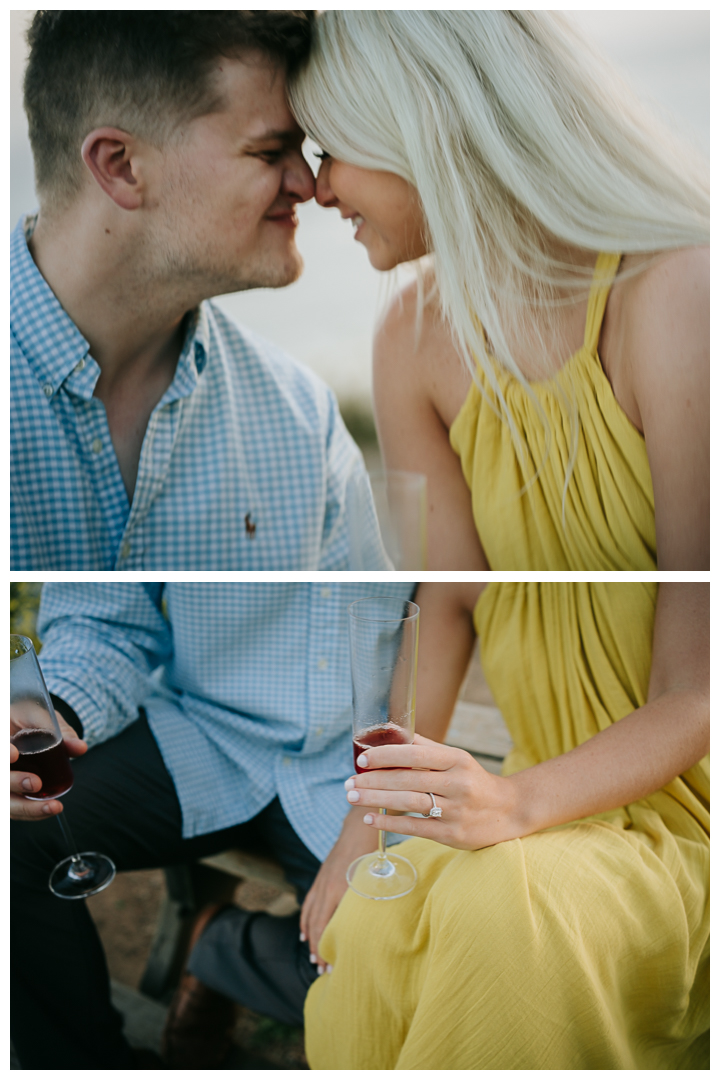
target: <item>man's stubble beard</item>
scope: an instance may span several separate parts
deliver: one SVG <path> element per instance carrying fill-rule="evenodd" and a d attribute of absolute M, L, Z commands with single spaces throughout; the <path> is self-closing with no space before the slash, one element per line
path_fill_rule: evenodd
<path fill-rule="evenodd" d="M 202 250 L 190 243 L 177 243 L 177 235 L 170 239 L 166 235 L 161 238 L 156 236 L 151 244 L 153 269 L 149 286 L 163 284 L 166 289 L 187 296 L 189 306 L 195 306 L 202 300 L 215 296 L 261 288 L 277 289 L 285 287 L 298 280 L 304 268 L 304 261 L 294 242 L 280 252 L 262 251 L 244 260 L 229 261 L 227 252 L 217 253 L 207 246 Z"/>

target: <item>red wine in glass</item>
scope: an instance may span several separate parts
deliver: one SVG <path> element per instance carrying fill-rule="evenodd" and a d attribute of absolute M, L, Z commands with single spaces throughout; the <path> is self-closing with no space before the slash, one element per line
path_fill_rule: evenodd
<path fill-rule="evenodd" d="M 25 797 L 36 801 L 55 798 L 67 793 L 73 786 L 73 775 L 59 723 L 39 665 L 32 641 L 27 637 L 10 634 L 10 740 L 19 752 L 18 760 L 10 766 L 12 771 L 25 771 L 38 776 L 42 785 L 42 791 Z M 63 813 L 54 815 L 70 855 L 55 866 L 47 883 L 51 891 L 56 897 L 72 900 L 83 899 L 101 891 L 113 881 L 117 869 L 112 860 L 98 852 L 79 852 Z"/>
<path fill-rule="evenodd" d="M 385 725 L 368 729 L 354 736 L 353 741 L 353 750 L 355 769 L 358 774 L 374 770 L 359 767 L 357 762 L 358 756 L 368 749 L 375 747 L 389 745 L 406 745 L 412 742 L 413 736 L 411 731 L 401 728 L 394 724 L 390 723 Z M 388 766 L 384 768 L 395 768 L 395 766 Z"/>
<path fill-rule="evenodd" d="M 54 732 L 46 729 L 23 729 L 11 737 L 11 743 L 15 745 L 19 752 L 19 759 L 10 765 L 11 771 L 23 771 L 37 775 L 42 783 L 41 791 L 24 796 L 37 801 L 59 797 L 69 791 L 73 784 L 73 775 L 68 754 L 63 739 L 58 740 Z"/>

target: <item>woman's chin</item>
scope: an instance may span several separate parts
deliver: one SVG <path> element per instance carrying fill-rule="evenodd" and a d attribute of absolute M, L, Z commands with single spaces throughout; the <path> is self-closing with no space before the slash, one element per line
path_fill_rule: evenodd
<path fill-rule="evenodd" d="M 369 261 L 373 268 L 379 271 L 389 271 L 397 267 L 404 260 L 399 256 L 387 251 L 379 251 L 366 248 Z"/>

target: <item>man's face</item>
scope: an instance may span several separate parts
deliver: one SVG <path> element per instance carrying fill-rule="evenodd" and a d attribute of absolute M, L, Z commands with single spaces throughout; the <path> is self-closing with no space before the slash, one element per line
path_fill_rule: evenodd
<path fill-rule="evenodd" d="M 287 107 L 283 69 L 255 52 L 239 60 L 219 58 L 216 87 L 223 100 L 219 110 L 186 123 L 180 139 L 163 150 L 154 189 L 157 194 L 151 240 L 164 275 L 182 277 L 185 286 L 195 279 L 200 291 L 207 296 L 256 287 L 280 287 L 295 281 L 302 271 L 302 259 L 295 245 L 295 204 L 309 200 L 314 194 L 314 177 L 300 150 L 304 136 Z"/>

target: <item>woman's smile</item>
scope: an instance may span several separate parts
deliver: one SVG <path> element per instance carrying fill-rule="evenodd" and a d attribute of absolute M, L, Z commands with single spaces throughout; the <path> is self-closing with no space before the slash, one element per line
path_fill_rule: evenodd
<path fill-rule="evenodd" d="M 365 169 L 328 157 L 323 160 L 318 174 L 316 186 L 316 201 L 325 208 L 337 208 L 343 218 L 350 220 L 354 228 L 354 238 L 366 247 L 371 264 L 378 270 L 389 270 L 401 263 L 416 259 L 427 253 L 426 229 L 418 192 L 412 185 L 396 174 L 384 171 Z"/>
<path fill-rule="evenodd" d="M 362 216 L 356 213 L 351 219 L 353 225 L 355 229 L 355 239 L 358 239 L 358 234 L 360 229 L 364 223 L 364 220 Z"/>

